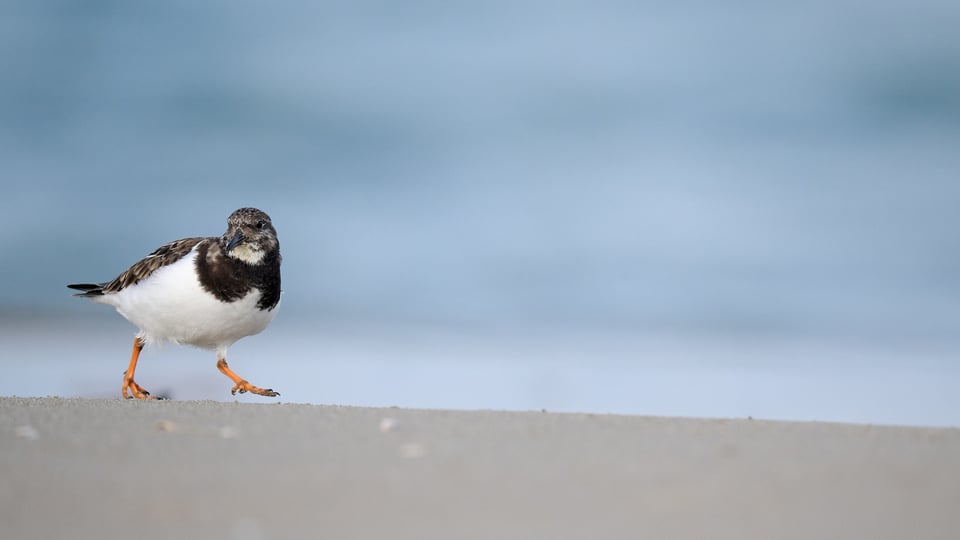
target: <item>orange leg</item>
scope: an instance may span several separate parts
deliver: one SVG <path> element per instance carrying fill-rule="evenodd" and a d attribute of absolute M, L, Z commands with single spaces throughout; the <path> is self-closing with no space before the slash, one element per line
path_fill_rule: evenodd
<path fill-rule="evenodd" d="M 230 393 L 235 395 L 238 391 L 242 394 L 248 392 L 264 396 L 273 397 L 281 395 L 271 389 L 264 389 L 254 386 L 242 378 L 229 368 L 228 364 L 224 358 L 219 358 L 217 364 L 218 369 L 225 375 L 229 377 L 235 384 Z"/>
<path fill-rule="evenodd" d="M 155 399 L 150 397 L 150 393 L 134 381 L 134 374 L 140 353 L 144 345 L 143 341 L 138 336 L 134 341 L 131 359 L 128 368 L 124 373 L 121 391 L 123 397 L 129 399 L 133 397 L 140 399 Z"/>

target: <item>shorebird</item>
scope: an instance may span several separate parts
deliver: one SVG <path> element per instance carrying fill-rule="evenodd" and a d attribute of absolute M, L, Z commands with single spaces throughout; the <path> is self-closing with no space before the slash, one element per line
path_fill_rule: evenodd
<path fill-rule="evenodd" d="M 269 397 L 279 396 L 279 392 L 254 386 L 231 370 L 226 361 L 226 354 L 230 345 L 242 338 L 260 333 L 268 326 L 276 314 L 281 294 L 281 259 L 276 231 L 268 214 L 254 208 L 240 208 L 227 218 L 227 230 L 222 237 L 197 237 L 181 239 L 165 244 L 109 282 L 94 284 L 72 284 L 67 287 L 84 292 L 74 295 L 112 306 L 125 318 L 138 327 L 128 368 L 124 373 L 121 393 L 124 398 L 150 399 L 150 393 L 133 380 L 140 353 L 145 345 L 167 342 L 191 345 L 216 352 L 218 369 L 234 382 L 231 394 L 248 392 Z"/>

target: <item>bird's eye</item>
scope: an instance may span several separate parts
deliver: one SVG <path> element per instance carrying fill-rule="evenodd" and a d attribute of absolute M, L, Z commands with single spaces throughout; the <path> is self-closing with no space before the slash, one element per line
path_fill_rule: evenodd
<path fill-rule="evenodd" d="M 266 223 L 264 220 L 258 220 L 256 224 L 256 227 L 259 229 L 263 229 Z"/>

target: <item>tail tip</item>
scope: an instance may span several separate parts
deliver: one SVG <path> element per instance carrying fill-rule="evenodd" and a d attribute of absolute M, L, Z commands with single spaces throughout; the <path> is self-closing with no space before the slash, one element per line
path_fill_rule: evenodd
<path fill-rule="evenodd" d="M 68 284 L 67 287 L 71 289 L 82 291 L 84 292 L 75 294 L 74 296 L 84 297 L 95 296 L 99 296 L 103 294 L 102 285 L 100 284 L 95 284 L 79 283 L 77 284 Z"/>

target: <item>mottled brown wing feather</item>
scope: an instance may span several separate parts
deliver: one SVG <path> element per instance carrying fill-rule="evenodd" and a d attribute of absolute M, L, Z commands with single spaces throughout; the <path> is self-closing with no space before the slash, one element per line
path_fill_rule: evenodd
<path fill-rule="evenodd" d="M 187 254 L 199 243 L 205 240 L 216 241 L 216 238 L 194 237 L 173 241 L 159 248 L 143 259 L 136 263 L 102 288 L 102 293 L 113 293 L 118 292 L 145 279 L 158 269 L 175 262 Z"/>

